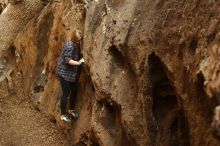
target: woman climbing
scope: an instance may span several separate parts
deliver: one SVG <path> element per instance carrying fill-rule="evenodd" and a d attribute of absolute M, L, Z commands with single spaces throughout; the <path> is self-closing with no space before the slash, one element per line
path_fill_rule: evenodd
<path fill-rule="evenodd" d="M 70 39 L 66 42 L 62 51 L 59 57 L 57 68 L 57 72 L 60 82 L 62 90 L 62 95 L 60 100 L 61 114 L 61 120 L 67 122 L 71 122 L 71 120 L 67 115 L 66 106 L 67 108 L 68 97 L 69 95 L 69 108 L 68 112 L 76 119 L 78 118 L 78 113 L 74 110 L 76 102 L 77 91 L 78 85 L 79 70 L 79 66 L 83 63 L 84 63 L 84 59 L 83 58 L 79 60 L 79 43 L 82 37 L 81 33 L 79 31 L 77 32 L 73 32 L 71 35 Z"/>

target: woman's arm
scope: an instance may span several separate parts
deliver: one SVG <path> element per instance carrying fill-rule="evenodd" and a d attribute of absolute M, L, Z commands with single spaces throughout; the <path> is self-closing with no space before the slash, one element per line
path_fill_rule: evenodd
<path fill-rule="evenodd" d="M 73 60 L 74 56 L 73 53 L 74 55 L 74 49 L 75 49 L 72 43 L 71 42 L 67 42 L 64 47 L 63 54 L 63 58 L 65 63 L 71 65 L 80 65 L 81 63 L 77 61 Z"/>
<path fill-rule="evenodd" d="M 84 60 L 82 57 L 81 60 L 77 61 L 73 60 L 74 56 L 73 53 L 74 55 L 74 49 L 75 49 L 73 45 L 74 44 L 68 43 L 66 43 L 64 47 L 63 58 L 64 58 L 64 62 L 70 65 L 77 65 L 78 66 L 82 64 L 83 62 L 84 64 Z"/>
<path fill-rule="evenodd" d="M 68 64 L 73 65 L 81 65 L 81 62 L 77 61 L 75 61 L 71 59 L 72 60 L 69 60 Z"/>

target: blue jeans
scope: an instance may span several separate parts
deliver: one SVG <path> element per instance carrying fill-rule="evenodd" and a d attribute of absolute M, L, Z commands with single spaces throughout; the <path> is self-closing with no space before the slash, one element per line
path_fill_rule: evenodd
<path fill-rule="evenodd" d="M 61 114 L 64 115 L 66 114 L 66 110 L 68 99 L 68 95 L 69 97 L 69 109 L 72 110 L 75 108 L 77 93 L 78 87 L 78 83 L 77 81 L 73 82 L 69 82 L 64 79 L 64 78 L 59 76 L 59 78 L 62 90 L 62 95 L 60 100 Z"/>

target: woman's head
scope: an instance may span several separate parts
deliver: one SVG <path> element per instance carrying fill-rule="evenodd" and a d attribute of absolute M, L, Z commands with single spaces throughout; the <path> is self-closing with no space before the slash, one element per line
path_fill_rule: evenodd
<path fill-rule="evenodd" d="M 70 36 L 70 40 L 74 42 L 79 42 L 82 38 L 82 32 L 79 30 L 75 30 L 77 31 L 73 31 Z"/>

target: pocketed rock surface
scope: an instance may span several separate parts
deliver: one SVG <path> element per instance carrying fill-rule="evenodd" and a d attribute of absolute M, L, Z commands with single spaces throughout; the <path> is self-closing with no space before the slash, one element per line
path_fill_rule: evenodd
<path fill-rule="evenodd" d="M 219 18 L 220 2 L 209 0 L 165 0 L 90 0 L 87 7 L 83 1 L 56 0 L 47 5 L 36 17 L 32 19 L 21 33 L 17 37 L 11 50 L 15 50 L 19 55 L 12 57 L 17 59 L 16 65 L 18 69 L 24 76 L 22 90 L 34 103 L 34 107 L 51 117 L 62 131 L 66 134 L 73 145 L 110 146 L 209 146 L 216 146 L 220 145 L 218 138 L 220 119 L 220 108 L 216 108 L 219 104 L 220 83 L 219 48 Z M 76 110 L 79 112 L 80 118 L 70 125 L 64 125 L 60 120 L 59 101 L 61 93 L 60 85 L 55 72 L 57 60 L 63 45 L 70 32 L 76 31 L 80 29 L 83 33 L 83 39 L 80 46 L 85 62 L 81 69 L 81 75 L 79 81 L 79 91 Z"/>

